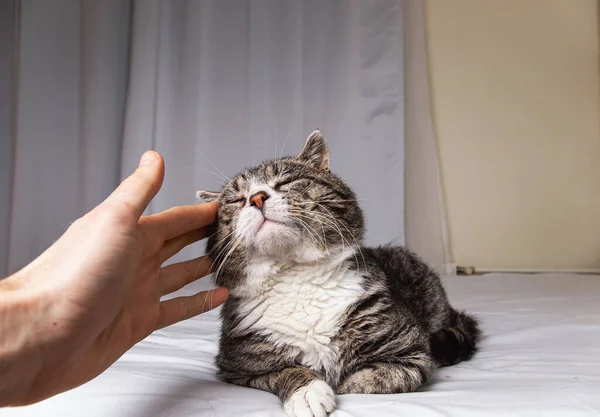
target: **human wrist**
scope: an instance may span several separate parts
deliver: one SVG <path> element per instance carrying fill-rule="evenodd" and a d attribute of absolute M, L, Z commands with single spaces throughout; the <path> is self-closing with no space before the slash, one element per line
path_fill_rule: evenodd
<path fill-rule="evenodd" d="M 11 277 L 0 284 L 0 406 L 24 404 L 28 402 L 28 394 L 44 362 L 44 351 L 50 347 L 48 343 L 52 338 L 43 322 L 49 318 L 50 303 L 46 302 L 40 293 L 26 285 L 22 285 L 23 277 Z"/>

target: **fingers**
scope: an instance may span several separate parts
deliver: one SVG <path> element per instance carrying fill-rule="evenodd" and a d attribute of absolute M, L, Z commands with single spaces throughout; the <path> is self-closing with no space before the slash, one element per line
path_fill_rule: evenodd
<path fill-rule="evenodd" d="M 202 292 L 192 296 L 180 297 L 161 302 L 160 307 L 159 320 L 156 329 L 160 329 L 190 318 L 210 310 L 222 304 L 227 299 L 228 293 L 227 289 L 223 288 L 218 288 L 213 290 Z"/>
<path fill-rule="evenodd" d="M 167 241 L 160 250 L 159 254 L 159 258 L 162 263 L 177 253 L 183 248 L 204 238 L 208 235 L 209 230 L 207 226 L 196 230 L 193 230 L 175 238 Z"/>
<path fill-rule="evenodd" d="M 174 207 L 165 211 L 149 216 L 150 224 L 160 232 L 165 240 L 171 239 L 184 234 L 193 230 L 201 228 L 211 224 L 215 221 L 218 207 L 218 203 L 203 203 L 205 204 Z"/>
<path fill-rule="evenodd" d="M 206 255 L 195 259 L 170 265 L 161 269 L 159 281 L 160 285 L 160 295 L 163 296 L 169 294 L 178 290 L 201 277 L 205 276 L 211 272 L 212 262 Z"/>
<path fill-rule="evenodd" d="M 132 210 L 137 219 L 140 217 L 152 199 L 158 192 L 161 187 L 164 176 L 164 162 L 161 156 L 155 151 L 148 151 L 143 154 L 138 167 L 134 173 L 122 182 L 119 186 L 106 200 L 107 203 L 120 205 Z"/>

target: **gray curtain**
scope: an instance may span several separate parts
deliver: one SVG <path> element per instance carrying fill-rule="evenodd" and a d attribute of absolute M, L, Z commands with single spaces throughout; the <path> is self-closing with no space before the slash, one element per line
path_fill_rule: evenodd
<path fill-rule="evenodd" d="M 12 124 L 1 132 L 2 142 L 11 149 L 11 173 L 2 183 L 4 194 L 10 186 L 9 198 L 2 200 L 2 210 L 10 214 L 3 217 L 2 254 L 4 261 L 0 270 L 11 272 L 21 267 L 40 253 L 58 237 L 73 220 L 102 200 L 117 185 L 120 175 L 123 123 L 128 71 L 129 4 L 121 1 L 76 1 L 72 0 L 44 1 L 12 1 L 14 11 L 12 53 L 13 67 L 11 84 L 13 100 L 9 109 Z"/>
<path fill-rule="evenodd" d="M 423 5 L 421 0 L 406 1 L 404 12 L 405 102 L 405 173 L 405 235 L 406 245 L 421 256 L 441 274 L 456 275 L 456 268 L 451 255 L 445 206 L 433 120 L 431 110 L 425 30 L 425 20 L 423 14 Z"/>
<path fill-rule="evenodd" d="M 196 189 L 218 189 L 226 177 L 261 160 L 298 152 L 307 134 L 316 127 L 322 129 L 329 138 L 332 168 L 356 190 L 368 221 L 367 243 L 404 243 L 404 121 L 403 2 L 398 0 L 288 0 L 183 0 L 179 1 L 157 0 L 129 1 L 115 0 L 1 1 L 0 120 L 1 153 L 0 210 L 0 274 L 12 272 L 30 261 L 56 239 L 73 220 L 101 201 L 135 166 L 142 151 L 153 148 L 165 156 L 167 171 L 164 187 L 148 210 L 152 213 L 174 205 L 193 203 Z M 177 259 L 198 255 L 199 246 L 184 251 Z"/>
<path fill-rule="evenodd" d="M 8 263 L 9 236 L 10 230 L 12 183 L 13 163 L 14 147 L 13 149 L 14 127 L 13 90 L 15 77 L 14 70 L 15 18 L 15 1 L 0 1 L 0 279 L 6 271 Z"/>

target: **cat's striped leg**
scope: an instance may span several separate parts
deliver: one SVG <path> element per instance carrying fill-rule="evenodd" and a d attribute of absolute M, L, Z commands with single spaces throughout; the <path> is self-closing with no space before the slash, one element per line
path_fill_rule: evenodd
<path fill-rule="evenodd" d="M 423 353 L 391 362 L 378 362 L 366 365 L 344 378 L 337 389 L 337 394 L 385 394 L 413 392 L 420 388 L 429 378 L 435 367 L 434 363 L 430 356 L 425 352 Z"/>
<path fill-rule="evenodd" d="M 221 342 L 228 349 L 221 349 L 217 358 L 217 362 L 219 369 L 219 377 L 226 382 L 267 391 L 276 394 L 283 402 L 285 411 L 292 417 L 324 417 L 336 407 L 335 394 L 333 390 L 323 379 L 323 375 L 307 368 L 297 365 L 298 351 L 288 346 L 277 346 L 265 338 L 257 335 L 241 337 L 233 337 L 230 330 L 223 332 Z"/>
<path fill-rule="evenodd" d="M 318 374 L 306 368 L 300 367 L 291 367 L 265 374 L 248 378 L 244 381 L 236 381 L 236 378 L 230 378 L 231 382 L 271 392 L 277 395 L 283 403 L 285 412 L 291 417 L 325 417 L 335 409 L 336 401 L 334 391 Z"/>

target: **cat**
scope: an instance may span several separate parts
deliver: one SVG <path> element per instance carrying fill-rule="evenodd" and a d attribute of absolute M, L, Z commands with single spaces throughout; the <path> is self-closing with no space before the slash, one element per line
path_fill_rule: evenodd
<path fill-rule="evenodd" d="M 439 278 L 419 257 L 403 247 L 385 246 L 370 249 L 361 245 L 365 229 L 363 215 L 353 191 L 338 177 L 330 172 L 328 147 L 324 135 L 318 129 L 309 135 L 300 155 L 265 162 L 230 179 L 220 192 L 198 191 L 198 199 L 219 202 L 218 216 L 207 244 L 207 252 L 214 260 L 214 279 L 217 285 L 229 288 L 230 296 L 221 309 L 222 327 L 217 364 L 219 377 L 226 382 L 267 391 L 278 395 L 287 414 L 293 417 L 326 416 L 336 408 L 336 394 L 381 394 L 414 392 L 427 382 L 436 367 L 451 365 L 472 358 L 482 334 L 477 319 L 450 306 Z"/>

